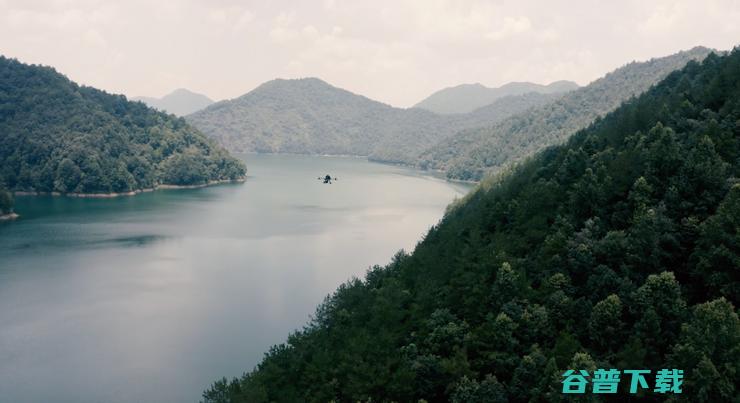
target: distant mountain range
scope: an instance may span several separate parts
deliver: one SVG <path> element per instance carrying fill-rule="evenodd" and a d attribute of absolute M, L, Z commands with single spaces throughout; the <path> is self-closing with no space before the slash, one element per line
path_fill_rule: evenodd
<path fill-rule="evenodd" d="M 491 103 L 500 98 L 513 95 L 520 95 L 528 93 L 554 94 L 568 92 L 580 87 L 573 81 L 557 81 L 548 85 L 544 85 L 527 82 L 512 82 L 496 88 L 489 88 L 479 83 L 471 84 L 464 84 L 439 90 L 415 105 L 414 107 L 428 110 L 440 114 L 467 113 Z"/>
<path fill-rule="evenodd" d="M 403 109 L 390 106 L 333 86 L 317 78 L 306 78 L 290 80 L 278 79 L 266 83 L 236 99 L 219 102 L 186 117 L 189 122 L 233 151 L 347 155 L 360 155 L 387 162 L 413 163 L 415 157 L 425 149 L 460 130 L 488 125 L 531 107 L 549 102 L 555 95 L 537 94 L 533 93 L 502 98 L 497 102 L 468 114 L 442 115 L 417 108 Z"/>
<path fill-rule="evenodd" d="M 622 103 L 646 91 L 673 71 L 683 68 L 689 61 L 701 61 L 712 51 L 708 48 L 697 47 L 670 56 L 652 59 L 646 62 L 632 62 L 583 87 L 568 93 L 553 102 L 511 116 L 492 126 L 475 129 L 447 138 L 423 153 L 417 162 L 420 167 L 446 171 L 449 178 L 473 180 L 479 180 L 483 175 L 545 148 L 563 142 L 577 131 L 586 127 L 596 119 L 615 109 Z"/>
<path fill-rule="evenodd" d="M 214 101 L 202 94 L 199 94 L 183 88 L 180 88 L 160 98 L 148 97 L 134 97 L 132 100 L 143 102 L 156 109 L 179 116 L 184 116 L 192 113 L 211 105 Z"/>

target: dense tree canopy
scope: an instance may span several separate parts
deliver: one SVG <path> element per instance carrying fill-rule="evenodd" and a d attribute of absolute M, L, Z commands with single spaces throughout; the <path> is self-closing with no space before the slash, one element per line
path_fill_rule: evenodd
<path fill-rule="evenodd" d="M 370 268 L 364 280 L 354 279 L 344 284 L 318 308 L 312 322 L 269 351 L 256 369 L 238 379 L 218 381 L 202 395 L 206 402 L 331 401 L 565 401 L 560 382 L 565 369 L 649 369 L 676 368 L 686 371 L 682 395 L 663 395 L 643 390 L 645 401 L 675 400 L 698 402 L 736 401 L 740 391 L 740 321 L 736 310 L 740 299 L 740 182 L 740 50 L 725 56 L 710 55 L 702 63 L 692 62 L 640 96 L 573 136 L 565 145 L 550 148 L 507 172 L 489 179 L 463 201 L 451 207 L 441 222 L 430 230 L 411 256 L 401 252 L 387 266 Z M 624 401 L 627 385 L 622 382 L 619 395 L 585 395 L 586 400 Z"/>
<path fill-rule="evenodd" d="M 189 125 L 182 119 L 156 111 L 139 102 L 130 102 L 122 95 L 112 95 L 90 87 L 79 86 L 51 68 L 25 64 L 0 56 L 0 180 L 13 190 L 72 193 L 124 192 L 151 187 L 164 183 L 179 185 L 199 184 L 214 180 L 233 179 L 244 176 L 245 168 L 241 163 Z"/>

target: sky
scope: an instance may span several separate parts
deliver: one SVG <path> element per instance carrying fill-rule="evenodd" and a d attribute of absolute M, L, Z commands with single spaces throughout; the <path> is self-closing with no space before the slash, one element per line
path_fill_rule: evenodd
<path fill-rule="evenodd" d="M 513 81 L 549 82 L 565 79 L 584 85 L 633 60 L 645 60 L 701 45 L 727 51 L 740 43 L 740 0 L 506 1 L 458 0 L 287 1 L 185 0 L 0 0 L 0 54 L 28 63 L 51 65 L 76 82 L 129 96 L 161 96 L 177 88 L 187 88 L 217 100 L 235 98 L 274 78 L 318 77 L 332 84 L 395 106 L 408 107 L 443 87 L 476 82 L 493 87 Z"/>

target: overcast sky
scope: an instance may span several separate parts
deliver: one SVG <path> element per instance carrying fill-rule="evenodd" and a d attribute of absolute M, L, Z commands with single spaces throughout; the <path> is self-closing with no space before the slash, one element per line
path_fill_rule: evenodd
<path fill-rule="evenodd" d="M 0 0 L 0 53 L 26 62 L 51 65 L 77 82 L 132 96 L 160 96 L 182 86 L 217 100 L 236 97 L 273 78 L 319 77 L 337 86 L 396 106 L 409 107 L 437 89 L 462 83 L 479 82 L 490 87 L 512 81 L 530 81 L 542 83 L 566 79 L 585 84 L 630 61 L 662 56 L 699 45 L 728 50 L 740 42 L 740 0 L 658 1 L 488 1 L 420 0 L 324 1 L 148 0 Z"/>

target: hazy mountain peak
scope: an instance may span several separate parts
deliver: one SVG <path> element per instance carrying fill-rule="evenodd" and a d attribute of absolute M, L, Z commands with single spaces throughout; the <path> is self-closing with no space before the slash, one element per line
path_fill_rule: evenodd
<path fill-rule="evenodd" d="M 315 77 L 306 77 L 304 78 L 291 78 L 293 79 L 278 78 L 268 81 L 260 85 L 256 88 L 245 95 L 255 91 L 266 90 L 272 90 L 277 88 L 298 89 L 305 89 L 309 88 L 314 89 L 318 88 L 329 89 L 338 89 L 325 81 Z"/>
<path fill-rule="evenodd" d="M 184 116 L 211 105 L 213 101 L 205 95 L 193 92 L 185 88 L 179 88 L 160 98 L 148 97 L 135 97 L 133 100 L 141 101 L 154 108 L 179 116 Z"/>
<path fill-rule="evenodd" d="M 294 107 L 305 107 L 309 109 L 322 106 L 341 104 L 358 106 L 360 104 L 374 108 L 391 108 L 390 106 L 344 89 L 335 86 L 319 78 L 313 77 L 287 79 L 283 78 L 273 79 L 262 84 L 250 91 L 232 100 L 219 102 L 205 110 L 213 110 L 223 108 L 230 108 L 236 105 L 249 105 L 264 108 L 272 108 L 277 111 L 292 105 Z"/>
<path fill-rule="evenodd" d="M 163 97 L 163 98 L 175 96 L 184 95 L 201 95 L 184 88 L 178 88 Z"/>

